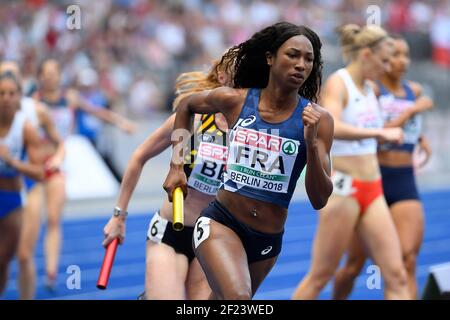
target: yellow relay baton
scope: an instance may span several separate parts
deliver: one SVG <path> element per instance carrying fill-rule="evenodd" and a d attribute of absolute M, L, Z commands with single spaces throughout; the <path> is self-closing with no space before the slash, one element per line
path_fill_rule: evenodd
<path fill-rule="evenodd" d="M 184 207 L 183 209 L 184 200 L 183 193 L 181 187 L 176 187 L 173 193 L 173 229 L 176 231 L 181 231 L 184 227 Z"/>

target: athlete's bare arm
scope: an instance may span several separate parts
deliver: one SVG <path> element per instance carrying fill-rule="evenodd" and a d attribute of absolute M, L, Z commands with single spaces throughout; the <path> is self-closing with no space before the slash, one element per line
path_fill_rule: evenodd
<path fill-rule="evenodd" d="M 190 95 L 181 101 L 177 109 L 177 115 L 174 129 L 180 128 L 185 129 L 190 129 L 190 119 L 194 113 L 200 114 L 223 113 L 226 118 L 228 123 L 233 123 L 237 116 L 244 99 L 245 99 L 246 90 L 226 87 L 221 87 L 214 89 L 205 91 Z"/>
<path fill-rule="evenodd" d="M 134 152 L 129 162 L 125 171 L 117 204 L 121 208 L 126 211 L 129 201 L 138 181 L 145 163 L 150 159 L 158 155 L 165 150 L 172 144 L 171 140 L 171 136 L 175 120 L 175 114 L 172 114 L 165 122 L 162 126 L 157 129 L 150 135 L 147 138 Z"/>
<path fill-rule="evenodd" d="M 385 129 L 381 128 L 359 128 L 341 121 L 343 111 L 348 99 L 347 89 L 341 77 L 337 74 L 332 74 L 325 84 L 322 97 L 321 105 L 329 111 L 334 119 L 334 138 L 344 140 L 360 140 L 370 138 L 376 138 L 382 140 L 396 142 L 401 139 L 402 133 L 400 128 Z"/>
<path fill-rule="evenodd" d="M 422 95 L 422 87 L 420 84 L 413 82 L 409 82 L 410 86 L 416 96 L 416 100 L 414 105 L 401 113 L 398 117 L 389 121 L 384 124 L 384 127 L 403 127 L 408 120 L 416 114 L 426 111 L 433 108 L 433 101 L 428 97 Z"/>
<path fill-rule="evenodd" d="M 154 131 L 134 152 L 128 164 L 123 177 L 117 203 L 117 206 L 124 211 L 127 211 L 128 205 L 135 188 L 139 180 L 143 167 L 147 161 L 161 153 L 171 145 L 171 136 L 175 119 L 175 114 L 173 114 L 165 121 L 163 125 Z M 113 239 L 118 238 L 121 245 L 125 239 L 125 216 L 115 217 L 113 216 L 106 225 L 104 230 L 105 239 L 102 244 L 106 247 Z"/>
<path fill-rule="evenodd" d="M 343 80 L 338 74 L 333 74 L 326 82 L 323 91 L 321 105 L 330 112 L 334 119 L 334 137 L 343 140 L 357 140 L 376 137 L 377 139 L 379 136 L 379 129 L 372 129 L 358 128 L 341 121 L 342 113 L 346 104 L 347 104 L 348 96 L 347 89 Z"/>
<path fill-rule="evenodd" d="M 302 116 L 305 127 L 305 141 L 307 145 L 307 168 L 305 180 L 306 190 L 311 203 L 315 210 L 319 210 L 325 206 L 333 190 L 333 186 L 330 178 L 331 172 L 330 150 L 332 145 L 334 129 L 334 122 L 330 113 L 316 104 L 305 108 Z"/>
<path fill-rule="evenodd" d="M 418 163 L 418 167 L 421 168 L 425 166 L 428 162 L 432 155 L 432 149 L 430 144 L 427 138 L 422 134 L 419 139 L 419 142 L 416 147 L 418 150 L 419 154 L 424 154 L 422 160 Z"/>
<path fill-rule="evenodd" d="M 184 157 L 183 152 L 185 143 L 187 143 L 191 131 L 193 114 L 198 113 L 198 114 L 221 113 L 225 116 L 226 120 L 230 124 L 234 123 L 238 116 L 245 97 L 246 90 L 223 87 L 190 95 L 181 101 L 177 109 L 174 129 L 173 150 L 169 173 L 163 186 L 168 194 L 169 201 L 172 201 L 172 195 L 173 191 L 177 186 L 181 187 L 186 198 L 187 195 L 187 178 L 183 171 Z"/>
<path fill-rule="evenodd" d="M 76 90 L 70 88 L 66 94 L 69 101 L 69 105 L 73 108 L 77 108 L 90 114 L 105 122 L 112 124 L 116 126 L 121 130 L 129 134 L 133 134 L 136 130 L 136 126 L 133 122 L 129 120 L 117 113 L 107 109 L 103 108 L 98 108 L 86 100 L 82 98 Z"/>
<path fill-rule="evenodd" d="M 65 149 L 64 142 L 57 130 L 49 112 L 48 108 L 43 104 L 39 102 L 35 102 L 36 104 L 36 110 L 38 117 L 40 125 L 45 131 L 48 137 L 55 146 L 56 150 L 54 154 L 50 160 L 48 164 L 51 169 L 55 169 L 59 168 L 63 161 L 65 156 Z"/>
<path fill-rule="evenodd" d="M 8 152 L 4 152 L 1 150 L 0 154 L 7 164 L 14 168 L 21 173 L 35 180 L 42 181 L 44 177 L 44 171 L 42 163 L 42 156 L 40 152 L 40 141 L 38 133 L 36 129 L 27 121 L 24 127 L 24 143 L 27 153 L 29 161 L 25 162 L 18 159 L 11 158 Z"/>

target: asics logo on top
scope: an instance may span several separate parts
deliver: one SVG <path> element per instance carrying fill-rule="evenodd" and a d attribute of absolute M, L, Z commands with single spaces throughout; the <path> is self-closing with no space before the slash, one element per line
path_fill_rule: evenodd
<path fill-rule="evenodd" d="M 249 116 L 249 117 L 242 121 L 240 125 L 244 127 L 248 126 L 255 122 L 256 120 L 256 116 L 252 115 Z"/>

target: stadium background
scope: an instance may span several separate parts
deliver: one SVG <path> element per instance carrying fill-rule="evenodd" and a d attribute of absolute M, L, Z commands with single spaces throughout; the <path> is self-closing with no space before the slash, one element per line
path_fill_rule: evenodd
<path fill-rule="evenodd" d="M 102 230 L 115 203 L 118 185 L 111 172 L 121 175 L 134 148 L 167 117 L 173 97 L 173 81 L 180 72 L 195 70 L 208 70 L 211 61 L 218 57 L 229 46 L 243 41 L 260 28 L 280 20 L 309 25 L 320 35 L 323 43 L 324 78 L 342 65 L 339 46 L 333 30 L 337 26 L 347 23 L 365 24 L 373 13 L 373 5 L 379 8 L 381 25 L 391 32 L 402 34 L 410 43 L 412 62 L 407 78 L 419 82 L 435 101 L 435 110 L 425 115 L 425 133 L 432 145 L 433 155 L 426 167 L 417 171 L 420 190 L 424 192 L 426 215 L 425 241 L 419 260 L 419 284 L 422 291 L 429 266 L 450 260 L 450 129 L 448 124 L 450 115 L 450 0 L 416 1 L 407 0 L 393 1 L 321 0 L 244 1 L 230 0 L 145 1 L 139 0 L 62 1 L 29 0 L 3 2 L 0 8 L 0 58 L 18 61 L 23 69 L 26 92 L 35 85 L 36 68 L 43 58 L 54 57 L 62 63 L 63 86 L 76 86 L 91 101 L 112 109 L 136 121 L 140 128 L 134 136 L 128 136 L 85 115 L 79 115 L 77 132 L 95 143 L 96 149 L 106 162 L 97 161 L 96 166 L 104 175 L 92 176 L 89 184 L 94 188 L 106 187 L 103 193 L 88 192 L 80 178 L 69 184 L 73 186 L 65 211 L 64 228 L 65 236 L 57 292 L 49 293 L 43 287 L 42 238 L 37 248 L 37 265 L 39 273 L 37 298 L 132 299 L 143 289 L 145 233 L 150 214 L 158 207 L 164 194 L 161 186 L 168 168 L 169 151 L 150 161 L 146 167 L 131 203 L 126 244 L 120 247 L 108 290 L 103 293 L 94 288 L 103 253 L 101 246 Z M 287 299 L 309 265 L 310 247 L 316 224 L 316 215 L 305 201 L 305 194 L 300 182 L 290 212 L 282 256 L 255 298 Z M 100 158 L 85 145 L 85 149 L 73 147 L 70 156 L 78 163 L 70 169 L 69 176 L 82 178 L 87 167 Z M 382 298 L 382 290 L 369 290 L 365 284 L 368 274 L 361 274 L 354 298 Z M 67 269 L 72 264 L 81 268 L 81 290 L 69 290 L 66 285 Z M 81 19 L 80 29 L 69 29 L 67 8 L 74 4 L 80 7 Z M 17 299 L 17 288 L 15 282 L 17 267 L 14 262 L 5 298 Z M 330 298 L 328 288 L 320 298 Z"/>

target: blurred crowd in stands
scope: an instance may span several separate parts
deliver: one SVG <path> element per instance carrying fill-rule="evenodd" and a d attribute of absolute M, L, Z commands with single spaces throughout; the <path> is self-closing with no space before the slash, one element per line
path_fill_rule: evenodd
<path fill-rule="evenodd" d="M 337 45 L 334 28 L 345 23 L 365 24 L 369 15 L 368 6 L 373 5 L 379 6 L 381 23 L 390 31 L 405 35 L 410 42 L 418 42 L 412 53 L 415 60 L 431 60 L 443 69 L 450 69 L 450 0 L 401 0 L 393 1 L 373 0 L 369 1 L 349 0 L 126 0 L 71 0 L 67 1 L 22 0 L 2 2 L 0 8 L 0 58 L 20 61 L 25 79 L 25 92 L 33 86 L 37 68 L 42 58 L 55 57 L 62 63 L 63 83 L 67 86 L 78 86 L 90 100 L 106 107 L 113 105 L 114 109 L 133 118 L 149 116 L 156 110 L 169 110 L 172 98 L 173 82 L 179 72 L 193 70 L 206 70 L 212 60 L 221 55 L 227 47 L 241 42 L 262 27 L 280 20 L 285 20 L 310 26 L 322 37 L 323 42 L 330 46 Z M 68 18 L 67 7 L 74 4 L 81 8 L 81 29 L 70 30 L 66 24 Z"/>

